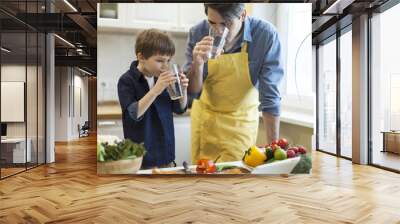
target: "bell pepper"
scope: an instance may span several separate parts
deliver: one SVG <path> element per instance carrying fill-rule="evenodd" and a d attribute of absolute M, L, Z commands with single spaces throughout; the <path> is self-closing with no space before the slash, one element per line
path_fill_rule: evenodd
<path fill-rule="evenodd" d="M 242 159 L 245 164 L 252 167 L 255 167 L 264 163 L 266 159 L 266 157 L 265 152 L 264 152 L 259 148 L 255 146 L 252 146 L 246 151 Z"/>

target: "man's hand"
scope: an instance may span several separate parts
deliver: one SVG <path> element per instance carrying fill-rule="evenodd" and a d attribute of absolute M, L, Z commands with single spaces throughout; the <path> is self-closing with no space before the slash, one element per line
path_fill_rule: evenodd
<path fill-rule="evenodd" d="M 164 91 L 167 86 L 176 82 L 176 78 L 174 74 L 170 71 L 166 71 L 166 72 L 161 73 L 156 83 L 152 89 L 150 90 L 153 91 L 157 96 L 159 95 Z"/>
<path fill-rule="evenodd" d="M 180 76 L 180 81 L 183 93 L 184 92 L 186 92 L 189 84 L 189 80 L 184 73 L 181 73 Z"/>
<path fill-rule="evenodd" d="M 208 56 L 212 49 L 213 39 L 213 38 L 209 36 L 205 36 L 200 42 L 196 43 L 196 45 L 193 50 L 193 64 L 197 66 L 203 66 L 206 61 L 208 60 Z"/>

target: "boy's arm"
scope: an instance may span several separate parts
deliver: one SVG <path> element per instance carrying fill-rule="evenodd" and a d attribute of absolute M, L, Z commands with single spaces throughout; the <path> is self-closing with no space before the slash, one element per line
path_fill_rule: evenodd
<path fill-rule="evenodd" d="M 118 93 L 121 106 L 123 111 L 127 111 L 131 118 L 136 121 L 140 120 L 142 115 L 143 115 L 154 101 L 158 95 L 162 93 L 168 84 L 176 79 L 173 75 L 167 72 L 160 75 L 160 77 L 154 87 L 143 97 L 138 101 L 136 100 L 136 96 L 133 83 L 126 79 L 121 78 L 118 83 Z"/>
<path fill-rule="evenodd" d="M 152 88 L 144 97 L 139 100 L 138 105 L 137 113 L 138 117 L 140 117 L 144 114 L 154 101 L 158 95 Z"/>
<path fill-rule="evenodd" d="M 139 121 L 144 112 L 142 110 L 139 114 L 139 107 L 143 108 L 143 103 L 142 101 L 142 106 L 139 106 L 140 102 L 140 101 L 135 100 L 137 99 L 136 94 L 135 87 L 133 83 L 129 78 L 125 77 L 121 77 L 121 78 L 118 83 L 118 95 L 122 111 L 128 113 L 129 117 L 133 119 L 135 121 Z M 143 101 L 147 103 L 148 100 Z"/>
<path fill-rule="evenodd" d="M 120 102 L 122 112 L 124 113 L 128 113 L 129 117 L 136 121 L 141 119 L 137 116 L 137 109 L 138 103 L 136 100 L 136 92 L 134 88 L 134 85 L 130 79 L 125 76 L 122 76 L 119 80 L 117 85 L 119 102 Z"/>
<path fill-rule="evenodd" d="M 153 88 L 151 88 L 147 94 L 141 99 L 139 100 L 138 107 L 138 115 L 141 116 L 143 115 L 154 101 L 158 95 L 160 95 L 170 83 L 176 80 L 176 78 L 173 74 L 168 71 L 163 73 L 162 73 Z"/>

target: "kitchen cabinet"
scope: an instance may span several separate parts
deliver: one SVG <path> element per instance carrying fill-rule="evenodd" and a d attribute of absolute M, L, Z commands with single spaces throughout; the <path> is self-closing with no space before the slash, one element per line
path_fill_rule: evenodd
<path fill-rule="evenodd" d="M 184 160 L 185 161 L 189 163 L 187 164 L 191 164 L 191 123 L 190 116 L 186 115 L 182 115 L 184 116 L 174 116 L 175 141 L 175 153 L 176 157 L 175 162 L 176 162 L 178 166 L 182 166 Z"/>
<path fill-rule="evenodd" d="M 113 6 L 113 7 L 108 6 L 111 5 L 108 3 L 107 7 L 104 6 L 106 5 L 98 4 L 97 6 L 97 10 L 98 26 L 105 27 L 123 27 L 125 23 L 125 19 L 126 9 L 123 4 L 115 4 L 117 3 L 110 4 Z"/>
<path fill-rule="evenodd" d="M 163 4 L 146 3 L 142 4 L 126 4 L 128 9 L 127 18 L 126 24 L 135 28 L 142 29 L 156 28 L 161 29 L 166 29 L 170 31 L 178 31 L 179 27 L 178 26 L 178 4 Z"/>
<path fill-rule="evenodd" d="M 97 126 L 98 126 L 98 130 L 97 131 L 98 135 L 109 135 L 116 136 L 120 139 L 124 139 L 123 133 L 123 129 L 122 122 L 120 119 L 107 119 L 105 120 L 99 120 Z"/>
<path fill-rule="evenodd" d="M 101 31 L 129 31 L 134 32 L 140 30 L 152 28 L 162 29 L 163 30 L 176 33 L 187 33 L 192 26 L 206 18 L 204 12 L 204 7 L 202 3 L 171 3 L 165 4 L 143 3 L 137 3 L 133 4 L 125 3 L 119 3 L 114 11 L 109 9 L 108 7 L 100 7 L 98 11 L 98 29 Z"/>
<path fill-rule="evenodd" d="M 190 28 L 206 18 L 206 17 L 203 4 L 195 4 L 192 3 L 188 4 L 178 4 L 179 18 L 178 17 L 179 25 L 180 29 L 184 30 L 185 32 L 189 32 Z"/>

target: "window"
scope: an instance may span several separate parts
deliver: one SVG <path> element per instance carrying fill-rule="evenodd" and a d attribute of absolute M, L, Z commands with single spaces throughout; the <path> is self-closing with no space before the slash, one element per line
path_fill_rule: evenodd
<path fill-rule="evenodd" d="M 395 28 L 400 20 L 400 6 L 399 4 L 383 12 L 373 16 L 371 20 L 372 30 L 372 54 L 371 95 L 371 119 L 372 123 L 371 127 L 372 141 L 372 164 L 379 165 L 393 169 L 400 170 L 400 155 L 395 153 L 400 153 L 400 132 L 394 132 L 400 130 L 400 64 L 398 60 L 398 55 L 400 51 L 400 45 L 398 41 L 400 38 L 400 34 Z M 385 141 L 383 132 L 389 132 L 392 136 L 392 140 Z M 387 147 L 390 143 L 393 147 Z"/>
<path fill-rule="evenodd" d="M 341 155 L 350 158 L 352 157 L 352 34 L 351 30 L 343 34 L 340 38 L 340 103 L 341 137 L 341 145 L 340 149 Z"/>
<path fill-rule="evenodd" d="M 278 4 L 276 11 L 276 20 L 275 24 L 279 33 L 282 49 L 282 53 L 285 75 L 280 87 L 282 100 L 282 118 L 287 118 L 309 124 L 313 127 L 314 121 L 314 111 L 315 83 L 313 74 L 312 59 L 311 14 L 311 4 Z"/>
<path fill-rule="evenodd" d="M 319 145 L 318 146 L 319 149 L 328 152 L 336 154 L 336 81 L 336 39 L 335 39 L 323 45 L 320 45 L 318 49 L 318 59 L 319 69 L 318 73 L 319 77 L 319 83 L 318 94 L 319 108 L 318 113 L 319 121 L 318 134 L 319 132 L 318 141 Z"/>
<path fill-rule="evenodd" d="M 45 119 L 45 64 L 46 54 L 45 49 L 46 41 L 45 34 L 37 30 L 29 28 L 22 23 L 15 23 L 14 19 L 5 14 L 0 12 L 1 21 L 3 22 L 0 32 L 0 45 L 1 49 L 0 66 L 0 79 L 1 83 L 0 87 L 1 93 L 0 104 L 2 132 L 2 138 L 0 146 L 0 177 L 1 179 L 37 166 L 41 164 L 45 163 Z M 44 1 L 37 1 L 33 2 L 19 2 L 19 13 L 39 13 L 43 12 Z M 15 101 L 10 101 L 6 96 L 14 95 Z M 14 111 L 9 109 L 16 104 L 18 105 Z M 20 26 L 15 26 L 15 24 L 20 24 Z M 4 6 L 8 5 L 5 1 Z M 3 6 L 3 1 L 0 5 Z"/>

